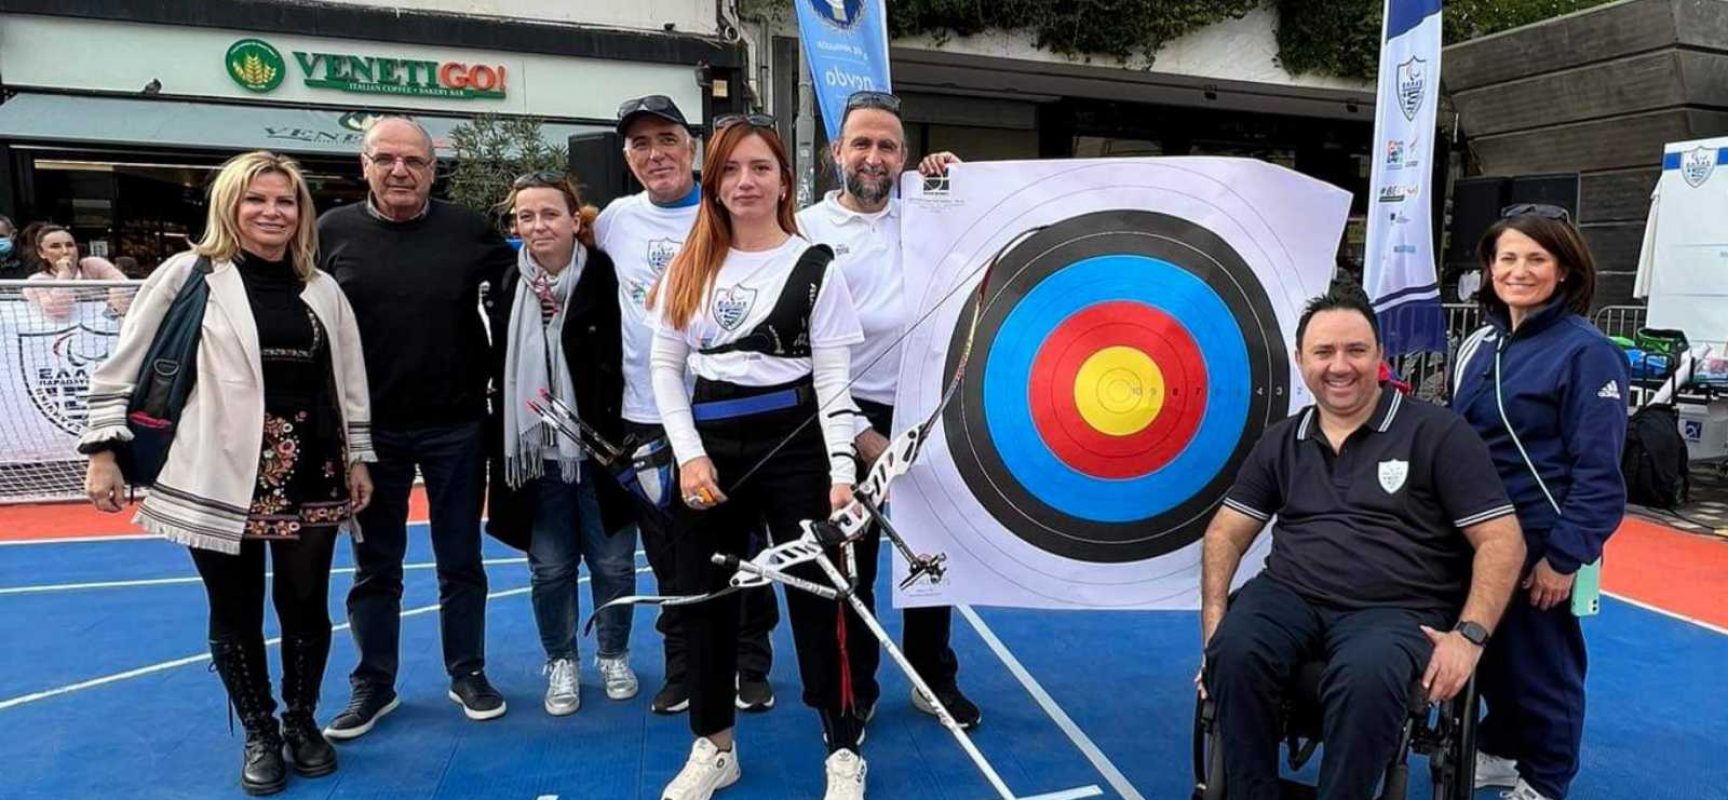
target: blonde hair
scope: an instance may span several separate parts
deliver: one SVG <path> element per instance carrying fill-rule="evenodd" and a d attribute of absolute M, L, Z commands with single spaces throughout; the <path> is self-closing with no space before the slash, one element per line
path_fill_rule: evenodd
<path fill-rule="evenodd" d="M 298 212 L 297 229 L 287 248 L 295 271 L 303 282 L 314 274 L 318 242 L 315 211 L 309 189 L 296 161 L 268 151 L 254 151 L 235 156 L 224 163 L 211 185 L 206 230 L 194 249 L 196 253 L 216 261 L 233 261 L 241 255 L 242 247 L 238 218 L 239 207 L 252 183 L 261 175 L 277 174 L 286 177 L 296 197 Z"/>

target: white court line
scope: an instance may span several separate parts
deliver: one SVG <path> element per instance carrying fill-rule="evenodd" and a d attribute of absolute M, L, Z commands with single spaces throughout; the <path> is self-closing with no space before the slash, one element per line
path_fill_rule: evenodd
<path fill-rule="evenodd" d="M 50 698 L 179 667 L 209 661 L 212 657 L 207 653 L 159 663 L 62 686 L 0 701 L 0 711 Z M 486 597 L 490 600 L 525 594 L 531 591 L 531 586 L 490 593 Z M 418 616 L 438 610 L 441 604 L 433 604 L 402 611 L 401 617 Z M 333 626 L 332 632 L 346 630 L 351 626 L 347 623 Z M 282 641 L 280 637 L 266 639 L 266 646 L 276 645 Z M 637 575 L 650 571 L 644 567 L 636 570 Z M 587 583 L 590 578 L 582 576 L 578 583 Z"/>
<path fill-rule="evenodd" d="M 1695 625 L 1718 634 L 1728 635 L 1728 629 L 1708 622 L 1691 617 L 1612 592 L 1603 591 L 1602 594 L 1624 603 L 1674 619 Z"/>
<path fill-rule="evenodd" d="M 0 596 L 82 590 L 192 584 L 201 583 L 201 578 L 195 575 L 181 577 L 41 585 L 31 585 L 11 587 L 0 587 Z M 527 558 L 499 558 L 482 560 L 484 566 L 527 563 Z M 404 571 L 431 569 L 435 567 L 435 563 L 403 564 Z M 351 574 L 357 570 L 353 567 L 332 568 L 331 574 Z M 273 572 L 267 572 L 265 577 L 273 577 Z"/>
<path fill-rule="evenodd" d="M 81 543 L 99 543 L 123 541 L 141 541 L 146 540 L 165 541 L 161 536 L 144 533 L 112 535 L 97 534 L 81 536 L 35 539 L 9 540 L 0 540 L 0 547 L 35 545 Z M 408 520 L 406 525 L 429 525 L 429 520 Z"/>
<path fill-rule="evenodd" d="M 1126 800 L 1146 800 L 1116 767 L 1055 701 L 969 605 L 956 605 L 955 609 L 964 616 L 1009 670 L 1110 785 Z"/>

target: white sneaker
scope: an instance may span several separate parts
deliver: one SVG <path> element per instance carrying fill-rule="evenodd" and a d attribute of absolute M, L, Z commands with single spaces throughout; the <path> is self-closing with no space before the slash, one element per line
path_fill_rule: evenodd
<path fill-rule="evenodd" d="M 548 686 L 544 702 L 544 707 L 547 713 L 554 716 L 566 716 L 574 713 L 580 708 L 579 671 L 577 662 L 571 659 L 557 659 L 546 665 L 543 672 L 549 675 Z"/>
<path fill-rule="evenodd" d="M 736 751 L 721 751 L 706 737 L 696 739 L 691 754 L 684 767 L 667 786 L 662 794 L 662 800 L 709 800 L 717 790 L 731 786 L 739 780 L 741 773 L 736 757 Z"/>
<path fill-rule="evenodd" d="M 867 765 L 864 759 L 849 749 L 839 749 L 829 756 L 826 761 L 826 788 L 824 800 L 863 800 L 865 796 Z"/>
<path fill-rule="evenodd" d="M 1516 769 L 1516 760 L 1503 758 L 1478 751 L 1475 756 L 1475 788 L 1498 787 L 1513 788 L 1519 781 L 1519 775 Z"/>
<path fill-rule="evenodd" d="M 639 693 L 639 681 L 629 664 L 628 651 L 615 658 L 598 657 L 596 662 L 603 679 L 606 695 L 612 700 L 618 701 L 630 699 Z"/>
<path fill-rule="evenodd" d="M 1502 800 L 1552 800 L 1536 790 L 1520 778 L 1511 790 L 1499 793 Z"/>

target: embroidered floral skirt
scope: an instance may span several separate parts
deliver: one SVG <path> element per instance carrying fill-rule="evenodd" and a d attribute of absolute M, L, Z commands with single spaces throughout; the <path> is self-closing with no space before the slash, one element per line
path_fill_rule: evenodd
<path fill-rule="evenodd" d="M 337 526 L 348 520 L 351 514 L 345 466 L 340 447 L 323 442 L 313 432 L 310 411 L 300 410 L 284 415 L 266 411 L 258 476 L 244 532 L 246 539 L 295 539 L 307 528 Z"/>

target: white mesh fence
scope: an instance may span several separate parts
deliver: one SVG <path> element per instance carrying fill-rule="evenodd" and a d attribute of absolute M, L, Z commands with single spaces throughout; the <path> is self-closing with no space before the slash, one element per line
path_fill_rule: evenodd
<path fill-rule="evenodd" d="M 119 328 L 139 282 L 61 281 L 0 281 L 0 504 L 82 498 L 86 459 L 75 451 L 76 442 L 86 423 L 85 397 L 91 373 L 107 358 L 118 338 Z"/>

